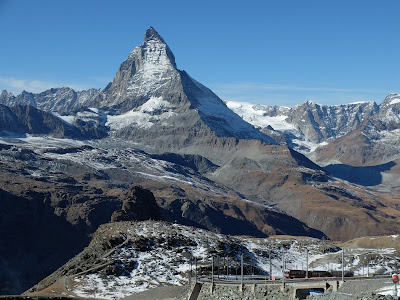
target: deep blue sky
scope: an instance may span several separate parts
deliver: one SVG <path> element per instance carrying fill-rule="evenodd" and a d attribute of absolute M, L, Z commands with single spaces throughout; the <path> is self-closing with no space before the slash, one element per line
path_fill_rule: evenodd
<path fill-rule="evenodd" d="M 145 30 L 152 25 L 167 42 L 175 55 L 178 68 L 185 70 L 194 78 L 209 87 L 222 98 L 269 105 L 281 105 L 292 106 L 310 100 L 323 104 L 340 104 L 359 101 L 375 101 L 380 104 L 384 97 L 391 92 L 400 92 L 400 0 L 371 1 L 367 0 L 323 0 L 227 1 L 221 0 L 183 1 L 165 0 L 142 1 L 56 0 L 46 1 L 0 0 L 0 88 L 17 93 L 24 89 L 34 92 L 39 92 L 51 87 L 70 86 L 76 89 L 103 88 L 112 80 L 119 66 L 133 48 L 142 43 Z"/>

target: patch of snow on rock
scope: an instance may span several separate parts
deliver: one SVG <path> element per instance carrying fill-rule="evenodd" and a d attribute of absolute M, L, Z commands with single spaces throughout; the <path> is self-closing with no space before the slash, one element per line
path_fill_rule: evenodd
<path fill-rule="evenodd" d="M 167 110 L 172 107 L 170 103 L 159 98 L 151 97 L 148 101 L 136 109 L 132 110 L 120 115 L 108 115 L 107 118 L 106 126 L 109 126 L 111 130 L 118 130 L 131 125 L 142 127 L 147 129 L 151 127 L 156 121 L 161 120 L 167 119 L 176 114 L 171 110 Z M 162 112 L 159 114 L 153 114 L 157 112 Z"/>
<path fill-rule="evenodd" d="M 65 123 L 72 126 L 75 118 L 75 116 L 65 115 L 60 115 L 60 114 L 56 112 L 52 112 L 52 114 L 61 120 Z"/>
<path fill-rule="evenodd" d="M 161 97 L 159 98 L 155 97 L 151 97 L 148 101 L 141 106 L 140 105 L 139 111 L 143 113 L 148 113 L 163 110 L 171 107 L 171 105 L 168 101 L 164 101 Z"/>

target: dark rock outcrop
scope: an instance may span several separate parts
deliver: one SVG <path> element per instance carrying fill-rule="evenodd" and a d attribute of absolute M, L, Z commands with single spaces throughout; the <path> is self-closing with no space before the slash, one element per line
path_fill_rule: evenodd
<path fill-rule="evenodd" d="M 157 220 L 162 220 L 162 216 L 153 194 L 150 190 L 145 189 L 140 186 L 135 186 L 129 191 L 127 199 L 123 202 L 122 209 L 116 211 L 112 214 L 111 218 L 111 222 L 128 221 L 132 221 Z"/>

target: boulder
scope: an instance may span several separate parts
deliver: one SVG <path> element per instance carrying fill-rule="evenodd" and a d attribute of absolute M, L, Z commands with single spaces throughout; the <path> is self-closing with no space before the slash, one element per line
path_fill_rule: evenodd
<path fill-rule="evenodd" d="M 111 222 L 126 221 L 142 221 L 151 219 L 154 220 L 162 220 L 162 216 L 158 205 L 152 192 L 140 186 L 135 186 L 129 191 L 127 199 L 123 203 L 121 209 L 117 210 L 112 214 L 111 218 Z"/>

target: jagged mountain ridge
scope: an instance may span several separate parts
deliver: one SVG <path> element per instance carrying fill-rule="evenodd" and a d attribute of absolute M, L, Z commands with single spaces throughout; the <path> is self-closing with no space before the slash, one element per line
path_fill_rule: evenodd
<path fill-rule="evenodd" d="M 133 49 L 126 60 L 122 63 L 113 80 L 105 89 L 106 98 L 102 106 L 117 107 L 123 113 L 138 107 L 147 102 L 151 97 L 158 98 L 162 97 L 171 104 L 175 106 L 180 103 L 183 109 L 187 108 L 188 103 L 182 99 L 183 103 L 176 97 L 165 97 L 169 90 L 180 89 L 180 83 L 179 72 L 176 67 L 175 58 L 172 52 L 161 36 L 151 26 L 146 32 L 143 44 Z"/>
<path fill-rule="evenodd" d="M 374 102 L 363 102 L 341 105 L 327 106 L 309 102 L 291 108 L 275 106 L 272 107 L 227 101 L 228 106 L 250 123 L 272 136 L 278 141 L 305 154 L 314 161 L 323 165 L 339 163 L 357 166 L 367 166 L 385 164 L 400 157 L 399 145 L 400 113 L 400 95 L 394 93 L 387 96 L 379 106 Z"/>
<path fill-rule="evenodd" d="M 400 95 L 393 93 L 386 97 L 380 106 L 373 102 L 366 102 L 335 106 L 325 106 L 308 102 L 293 108 L 279 107 L 266 107 L 245 103 L 227 102 L 230 107 L 244 118 L 270 135 L 282 144 L 286 144 L 304 153 L 307 157 L 316 162 L 332 175 L 352 183 L 366 187 L 381 197 L 388 199 L 395 199 L 394 194 L 398 192 L 399 181 L 400 147 Z M 316 132 L 330 132 L 327 138 L 320 140 L 314 138 Z M 323 111 L 335 113 L 325 115 Z M 311 130 L 302 130 L 305 128 L 311 128 Z M 304 115 L 304 119 L 297 117 Z M 338 115 L 342 116 L 338 121 Z M 337 113 L 338 109 L 342 114 Z M 273 130 L 274 126 L 278 131 Z M 306 107 L 310 108 L 304 111 Z"/>
<path fill-rule="evenodd" d="M 76 91 L 67 87 L 61 88 L 52 88 L 41 93 L 36 94 L 25 91 L 16 96 L 3 90 L 0 96 L 0 103 L 9 107 L 17 105 L 29 105 L 47 112 L 54 111 L 58 112 L 62 114 L 69 113 L 78 110 L 83 107 L 94 107 L 96 103 L 101 102 L 104 96 L 102 89 L 92 89 L 80 91 Z"/>
<path fill-rule="evenodd" d="M 356 128 L 365 120 L 379 112 L 379 106 L 374 102 L 363 102 L 340 105 L 327 106 L 308 101 L 301 105 L 297 105 L 292 108 L 277 106 L 270 106 L 256 105 L 231 101 L 226 101 L 229 107 L 247 121 L 257 127 L 265 130 L 269 126 L 273 129 L 282 132 L 284 136 L 283 140 L 291 147 L 305 154 L 311 152 L 320 145 L 331 141 L 350 132 Z"/>
<path fill-rule="evenodd" d="M 341 163 L 356 166 L 368 166 L 385 164 L 389 162 L 400 158 L 400 94 L 391 94 L 387 96 L 379 107 L 379 112 L 361 122 L 356 128 L 345 135 L 335 140 L 331 143 L 316 150 L 315 158 L 325 164 L 332 163 Z"/>

